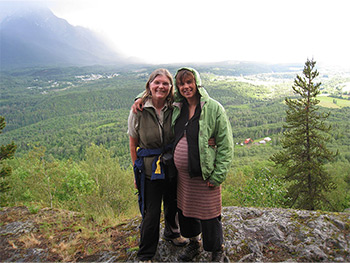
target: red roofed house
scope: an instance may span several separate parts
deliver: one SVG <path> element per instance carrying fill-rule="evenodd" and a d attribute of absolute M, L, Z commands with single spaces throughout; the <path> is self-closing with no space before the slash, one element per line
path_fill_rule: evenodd
<path fill-rule="evenodd" d="M 244 144 L 248 144 L 253 142 L 254 141 L 250 138 L 249 138 L 245 140 L 244 143 Z"/>

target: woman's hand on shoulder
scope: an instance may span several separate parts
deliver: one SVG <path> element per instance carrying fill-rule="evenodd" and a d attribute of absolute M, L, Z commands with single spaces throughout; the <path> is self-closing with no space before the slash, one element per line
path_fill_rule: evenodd
<path fill-rule="evenodd" d="M 136 115 L 137 111 L 141 111 L 143 110 L 143 106 L 142 99 L 140 98 L 138 98 L 131 107 L 131 109 Z"/>

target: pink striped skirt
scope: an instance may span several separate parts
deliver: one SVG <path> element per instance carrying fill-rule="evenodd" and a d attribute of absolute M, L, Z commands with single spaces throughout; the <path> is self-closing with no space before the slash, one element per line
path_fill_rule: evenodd
<path fill-rule="evenodd" d="M 190 178 L 188 170 L 188 146 L 186 137 L 184 136 L 178 143 L 175 149 L 174 156 L 174 160 L 178 173 L 177 197 L 178 201 L 178 208 L 182 210 L 184 216 L 205 220 L 217 217 L 221 214 L 222 203 L 221 194 L 221 186 L 210 188 L 207 185 L 206 181 L 204 181 L 202 177 L 196 177 Z"/>

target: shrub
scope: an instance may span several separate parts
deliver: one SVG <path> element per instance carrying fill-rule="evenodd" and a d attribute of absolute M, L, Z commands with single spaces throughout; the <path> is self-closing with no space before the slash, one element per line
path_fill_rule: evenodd
<path fill-rule="evenodd" d="M 233 174 L 229 174 L 229 178 L 227 183 L 225 183 L 223 191 L 223 205 L 249 206 L 260 207 L 284 207 L 286 200 L 286 187 L 279 177 L 273 173 L 271 171 L 265 164 L 256 164 L 253 166 L 245 166 L 239 169 Z"/>

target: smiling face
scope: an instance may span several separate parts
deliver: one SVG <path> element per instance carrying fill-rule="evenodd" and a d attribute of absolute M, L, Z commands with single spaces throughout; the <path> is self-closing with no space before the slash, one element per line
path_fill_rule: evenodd
<path fill-rule="evenodd" d="M 169 94 L 170 93 L 171 83 L 167 76 L 163 75 L 159 75 L 153 79 L 154 80 L 150 82 L 149 85 L 150 92 L 152 96 L 152 99 L 159 100 L 165 100 Z"/>
<path fill-rule="evenodd" d="M 197 97 L 197 87 L 194 76 L 193 75 L 191 72 L 188 71 L 184 74 L 180 74 L 176 79 L 176 85 L 181 95 L 188 100 L 196 99 Z"/>

